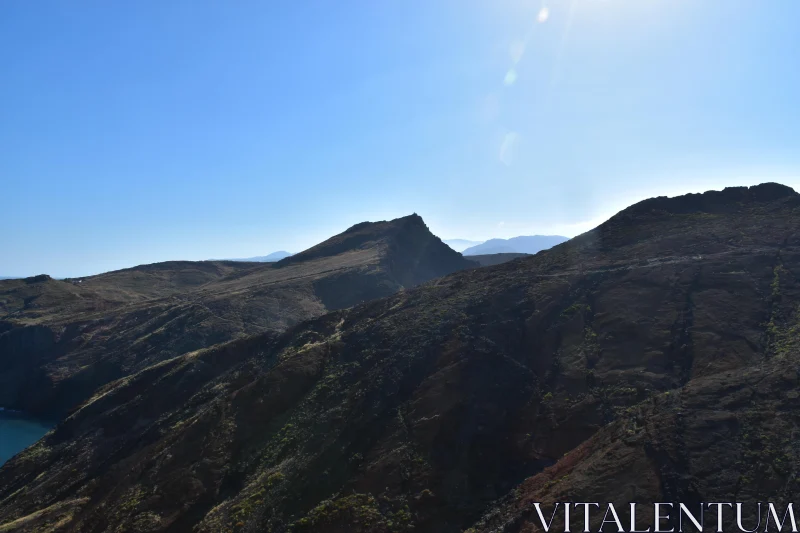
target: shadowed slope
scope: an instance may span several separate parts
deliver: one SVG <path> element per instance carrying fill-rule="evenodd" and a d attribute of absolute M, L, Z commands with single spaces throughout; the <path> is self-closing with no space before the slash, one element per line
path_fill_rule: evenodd
<path fill-rule="evenodd" d="M 44 277 L 0 282 L 0 405 L 56 417 L 88 397 L 99 386 L 168 358 L 239 337 L 270 330 L 277 331 L 332 310 L 391 294 L 396 291 L 471 265 L 429 232 L 420 218 L 413 216 L 386 222 L 361 224 L 369 230 L 370 240 L 356 243 L 350 238 L 333 237 L 338 246 L 317 246 L 286 263 L 244 263 L 232 261 L 171 262 L 146 265 L 89 277 L 60 281 Z"/>
<path fill-rule="evenodd" d="M 530 254 L 514 253 L 495 253 L 497 254 L 479 255 L 475 255 L 469 256 L 469 260 L 475 262 L 481 266 L 492 266 L 528 256 Z"/>
<path fill-rule="evenodd" d="M 492 267 L 466 270 L 407 291 L 305 322 L 280 335 L 262 335 L 167 361 L 109 385 L 44 439 L 0 469 L 0 523 L 14 520 L 22 532 L 58 525 L 58 531 L 230 531 L 401 532 L 459 532 L 473 526 L 479 531 L 531 531 L 528 501 L 540 497 L 582 501 L 656 501 L 661 497 L 720 501 L 797 493 L 797 455 L 783 440 L 795 423 L 800 254 L 800 195 L 769 185 L 729 190 L 699 201 L 685 197 L 634 205 L 595 230 L 545 252 Z M 754 475 L 752 452 L 764 449 L 778 475 Z M 721 457 L 709 451 L 730 442 Z M 634 482 L 632 467 L 643 475 Z"/>

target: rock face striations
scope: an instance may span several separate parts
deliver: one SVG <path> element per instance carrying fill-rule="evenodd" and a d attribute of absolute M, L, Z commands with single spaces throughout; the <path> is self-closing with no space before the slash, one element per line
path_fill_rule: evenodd
<path fill-rule="evenodd" d="M 300 254 L 278 263 L 245 263 L 233 261 L 170 262 L 147 265 L 85 278 L 58 281 L 45 276 L 0 282 L 0 406 L 58 418 L 90 396 L 100 386 L 136 372 L 165 359 L 222 342 L 267 331 L 281 331 L 301 321 L 414 286 L 425 281 L 473 265 L 433 236 L 417 215 L 385 222 L 365 223 Z"/>
<path fill-rule="evenodd" d="M 158 531 L 389 532 L 534 531 L 540 527 L 531 503 L 556 501 L 635 502 L 783 501 L 800 491 L 796 474 L 800 461 L 793 435 L 798 425 L 800 344 L 800 195 L 783 186 L 767 185 L 637 203 L 594 230 L 547 251 L 492 267 L 467 269 L 426 284 L 292 326 L 283 333 L 269 332 L 165 360 L 106 385 L 42 440 L 0 468 L 0 525 L 15 531 Z M 321 258 L 377 249 L 369 226 L 359 225 L 326 243 L 275 265 L 280 272 Z M 407 237 L 384 245 L 411 253 L 371 267 L 399 283 L 416 279 L 407 266 L 429 264 L 412 254 L 429 246 L 427 238 Z M 402 218 L 416 233 L 420 220 Z"/>

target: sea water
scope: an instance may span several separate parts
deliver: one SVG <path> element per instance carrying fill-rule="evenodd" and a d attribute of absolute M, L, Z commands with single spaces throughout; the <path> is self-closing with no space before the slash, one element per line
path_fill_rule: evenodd
<path fill-rule="evenodd" d="M 4 464 L 6 461 L 24 449 L 37 441 L 51 429 L 52 425 L 44 421 L 32 418 L 22 413 L 0 409 L 0 465 Z"/>

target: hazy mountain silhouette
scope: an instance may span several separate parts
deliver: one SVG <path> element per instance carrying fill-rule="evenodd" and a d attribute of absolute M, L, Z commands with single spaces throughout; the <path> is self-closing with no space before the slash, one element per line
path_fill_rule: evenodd
<path fill-rule="evenodd" d="M 485 241 L 477 241 L 461 239 L 449 239 L 442 241 L 449 246 L 454 250 L 458 252 L 462 252 L 466 249 L 473 246 L 480 244 Z"/>
<path fill-rule="evenodd" d="M 209 261 L 226 261 L 249 262 L 275 262 L 280 260 L 293 254 L 285 251 L 276 251 L 264 256 L 257 256 L 246 258 L 213 259 Z"/>
<path fill-rule="evenodd" d="M 294 254 L 284 251 L 277 251 L 269 254 L 265 256 L 259 256 L 247 258 L 229 259 L 233 261 L 252 262 L 275 262 L 290 256 Z"/>
<path fill-rule="evenodd" d="M 504 253 L 519 253 L 534 254 L 552 247 L 568 240 L 568 237 L 556 236 L 533 235 L 535 236 L 521 236 L 508 239 L 491 239 L 481 244 L 469 247 L 461 252 L 464 256 L 476 255 L 482 255 Z"/>

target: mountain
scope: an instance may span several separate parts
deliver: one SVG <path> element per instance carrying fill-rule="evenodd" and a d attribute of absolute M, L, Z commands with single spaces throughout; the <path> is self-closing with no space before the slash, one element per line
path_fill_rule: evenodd
<path fill-rule="evenodd" d="M 278 252 L 273 252 L 264 257 L 257 259 L 262 261 L 267 262 L 277 261 L 283 259 L 292 255 L 291 253 L 284 251 L 276 251 Z"/>
<path fill-rule="evenodd" d="M 800 195 L 777 183 L 670 198 L 653 198 L 628 207 L 594 230 L 538 254 L 490 267 L 467 269 L 411 289 L 299 323 L 282 333 L 268 332 L 165 360 L 102 388 L 47 436 L 0 468 L 0 526 L 15 531 L 148 531 L 401 532 L 524 532 L 540 528 L 531 503 L 560 501 L 613 502 L 625 512 L 631 500 L 652 511 L 651 502 L 785 502 L 798 493 L 800 458 L 793 434 L 797 425 L 800 379 Z M 363 227 L 311 253 L 309 259 L 352 243 L 380 242 Z M 598 527 L 603 514 L 591 516 L 592 528 Z M 715 515 L 707 513 L 706 529 L 713 527 Z"/>
<path fill-rule="evenodd" d="M 152 264 L 79 279 L 57 280 L 44 276 L 0 282 L 0 406 L 18 409 L 39 416 L 58 419 L 93 394 L 98 387 L 137 372 L 166 359 L 237 338 L 267 331 L 280 331 L 308 319 L 370 299 L 379 298 L 454 271 L 475 266 L 433 236 L 417 215 L 389 221 L 363 224 L 298 255 L 272 263 L 244 263 L 232 261 L 172 262 Z M 354 241 L 352 235 L 369 235 L 369 239 Z"/>
<path fill-rule="evenodd" d="M 234 259 L 230 259 L 231 261 L 252 262 L 273 262 L 278 261 L 293 254 L 285 251 L 276 251 L 278 252 L 273 252 L 265 256 L 259 256 L 247 258 Z"/>
<path fill-rule="evenodd" d="M 458 252 L 462 252 L 467 248 L 481 244 L 481 243 L 485 241 L 476 241 L 461 239 L 449 239 L 442 241 L 449 246 L 454 250 Z"/>
<path fill-rule="evenodd" d="M 491 239 L 481 244 L 470 247 L 462 251 L 463 256 L 496 254 L 503 253 L 517 253 L 534 254 L 552 247 L 568 240 L 568 238 L 560 236 L 551 236 L 535 235 L 533 236 L 523 236 L 506 239 Z"/>
<path fill-rule="evenodd" d="M 383 265 L 391 276 L 403 287 L 410 287 L 445 274 L 472 267 L 473 263 L 451 249 L 429 231 L 422 218 L 417 213 L 391 222 L 361 223 L 353 226 L 344 232 L 298 254 L 283 259 L 275 265 L 282 268 L 323 257 L 329 257 L 352 253 L 361 253 L 365 250 L 376 250 L 385 257 Z M 332 291 L 346 291 L 346 284 L 335 285 L 347 277 L 337 276 L 329 286 Z M 347 307 L 339 304 L 336 308 Z M 348 298 L 348 294 L 343 294 L 343 298 Z"/>

